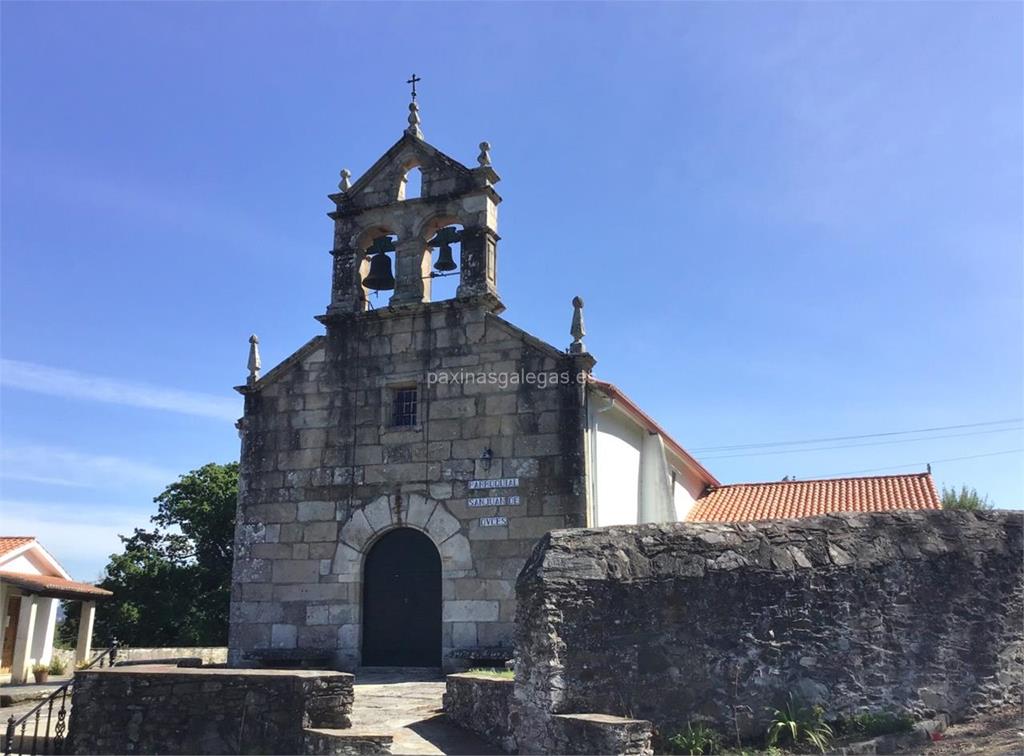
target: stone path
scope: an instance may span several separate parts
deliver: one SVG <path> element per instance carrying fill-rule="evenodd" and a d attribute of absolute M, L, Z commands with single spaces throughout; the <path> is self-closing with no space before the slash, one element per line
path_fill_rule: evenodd
<path fill-rule="evenodd" d="M 450 722 L 442 710 L 442 696 L 445 686 L 444 678 L 438 670 L 409 668 L 361 668 L 355 674 L 351 733 L 393 734 L 392 753 L 396 755 L 441 754 L 502 754 L 500 750 Z"/>

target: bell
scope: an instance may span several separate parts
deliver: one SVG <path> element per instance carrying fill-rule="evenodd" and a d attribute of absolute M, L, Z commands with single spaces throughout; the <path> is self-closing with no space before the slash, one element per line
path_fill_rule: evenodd
<path fill-rule="evenodd" d="M 381 253 L 371 256 L 370 269 L 368 274 L 363 281 L 363 285 L 368 288 L 376 291 L 391 290 L 395 289 L 395 281 L 392 271 L 390 258 L 386 254 Z"/>
<path fill-rule="evenodd" d="M 457 266 L 453 259 L 452 249 L 450 244 L 445 243 L 440 246 L 439 255 L 434 267 L 437 271 L 446 272 L 455 270 Z"/>

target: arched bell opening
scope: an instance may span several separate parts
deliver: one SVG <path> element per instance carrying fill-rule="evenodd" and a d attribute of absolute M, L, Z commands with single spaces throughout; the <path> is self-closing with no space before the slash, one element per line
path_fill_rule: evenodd
<path fill-rule="evenodd" d="M 359 263 L 359 278 L 362 288 L 364 301 L 370 309 L 375 308 L 382 300 L 382 294 L 389 295 L 396 288 L 395 269 L 398 237 L 385 228 L 379 227 L 367 231 L 362 235 L 359 247 L 362 251 Z"/>
<path fill-rule="evenodd" d="M 418 164 L 413 163 L 404 166 L 405 172 L 399 183 L 397 197 L 398 201 L 412 200 L 421 198 L 422 194 L 422 172 Z"/>
<path fill-rule="evenodd" d="M 424 279 L 424 301 L 440 301 L 455 298 L 461 278 L 462 265 L 461 244 L 464 228 L 454 217 L 436 219 L 425 226 Z"/>

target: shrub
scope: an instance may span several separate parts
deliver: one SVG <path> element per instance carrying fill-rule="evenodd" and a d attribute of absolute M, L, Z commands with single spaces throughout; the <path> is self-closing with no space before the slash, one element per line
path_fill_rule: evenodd
<path fill-rule="evenodd" d="M 40 673 L 49 672 L 49 666 L 45 664 L 38 663 L 33 665 L 31 669 L 33 673 Z"/>
<path fill-rule="evenodd" d="M 963 485 L 959 491 L 954 488 L 943 487 L 941 499 L 943 509 L 947 509 L 973 511 L 988 510 L 993 508 L 987 497 L 979 494 L 976 489 Z"/>
<path fill-rule="evenodd" d="M 67 669 L 67 663 L 58 657 L 53 657 L 50 662 L 48 668 L 49 673 L 55 675 L 63 675 Z"/>
<path fill-rule="evenodd" d="M 715 731 L 702 724 L 687 723 L 686 729 L 668 738 L 667 743 L 671 754 L 687 754 L 691 756 L 705 756 L 718 753 L 721 748 L 721 736 Z"/>
<path fill-rule="evenodd" d="M 767 745 L 771 747 L 787 743 L 797 746 L 803 743 L 810 744 L 823 753 L 833 737 L 833 731 L 823 718 L 823 709 L 819 706 L 805 707 L 791 693 L 785 706 L 774 712 L 773 721 L 767 732 Z"/>
<path fill-rule="evenodd" d="M 888 734 L 907 732 L 913 729 L 914 720 L 908 713 L 901 713 L 895 714 L 887 712 L 867 712 L 852 716 L 844 722 L 844 730 L 849 734 L 855 734 L 870 737 Z"/>

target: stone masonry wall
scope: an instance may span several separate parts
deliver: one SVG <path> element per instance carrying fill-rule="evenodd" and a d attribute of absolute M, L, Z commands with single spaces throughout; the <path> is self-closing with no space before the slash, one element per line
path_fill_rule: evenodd
<path fill-rule="evenodd" d="M 446 689 L 443 699 L 443 708 L 449 719 L 459 726 L 477 734 L 485 740 L 499 747 L 506 753 L 517 753 L 512 703 L 514 683 L 512 679 L 473 673 L 447 675 L 446 680 Z"/>
<path fill-rule="evenodd" d="M 70 724 L 71 754 L 137 753 L 188 754 L 304 753 L 304 728 L 347 728 L 353 700 L 352 675 L 346 673 L 263 670 L 189 669 L 141 666 L 77 672 Z"/>
<path fill-rule="evenodd" d="M 593 712 L 648 719 L 665 734 L 700 720 L 728 733 L 734 732 L 734 711 L 746 735 L 762 736 L 769 713 L 792 693 L 825 709 L 827 719 L 859 711 L 893 712 L 906 710 L 921 717 L 944 711 L 954 718 L 1005 702 L 1021 703 L 1024 654 L 1021 512 L 928 512 L 844 515 L 740 525 L 672 524 L 553 532 L 540 542 L 517 583 L 516 705 L 520 715 L 519 742 L 525 752 L 558 752 L 551 715 Z"/>
<path fill-rule="evenodd" d="M 329 319 L 327 336 L 315 339 L 246 391 L 245 417 L 241 424 L 242 458 L 229 643 L 231 664 L 242 664 L 253 651 L 270 648 L 331 652 L 339 668 L 352 669 L 360 663 L 362 561 L 380 534 L 401 525 L 420 529 L 432 538 L 442 557 L 443 658 L 446 669 L 462 669 L 479 649 L 510 648 L 515 608 L 514 583 L 536 540 L 548 530 L 586 524 L 582 450 L 583 388 L 574 377 L 591 363 L 589 356 L 568 356 L 531 337 L 480 306 L 448 301 Z M 573 379 L 555 385 L 429 382 L 427 375 L 436 370 L 489 375 L 559 374 Z M 390 389 L 415 384 L 420 396 L 419 423 L 413 428 L 389 428 Z M 469 497 L 515 494 L 522 502 L 515 506 L 469 507 Z M 518 478 L 516 490 L 470 490 L 470 479 Z M 483 527 L 481 517 L 507 516 L 507 525 Z"/>
<path fill-rule="evenodd" d="M 117 661 L 121 663 L 127 662 L 160 661 L 175 659 L 199 659 L 204 665 L 217 664 L 225 664 L 227 660 L 227 646 L 215 647 L 119 647 Z M 75 670 L 75 649 L 54 649 L 53 656 L 63 661 L 69 670 Z M 92 654 L 93 658 L 106 649 L 94 648 Z"/>

